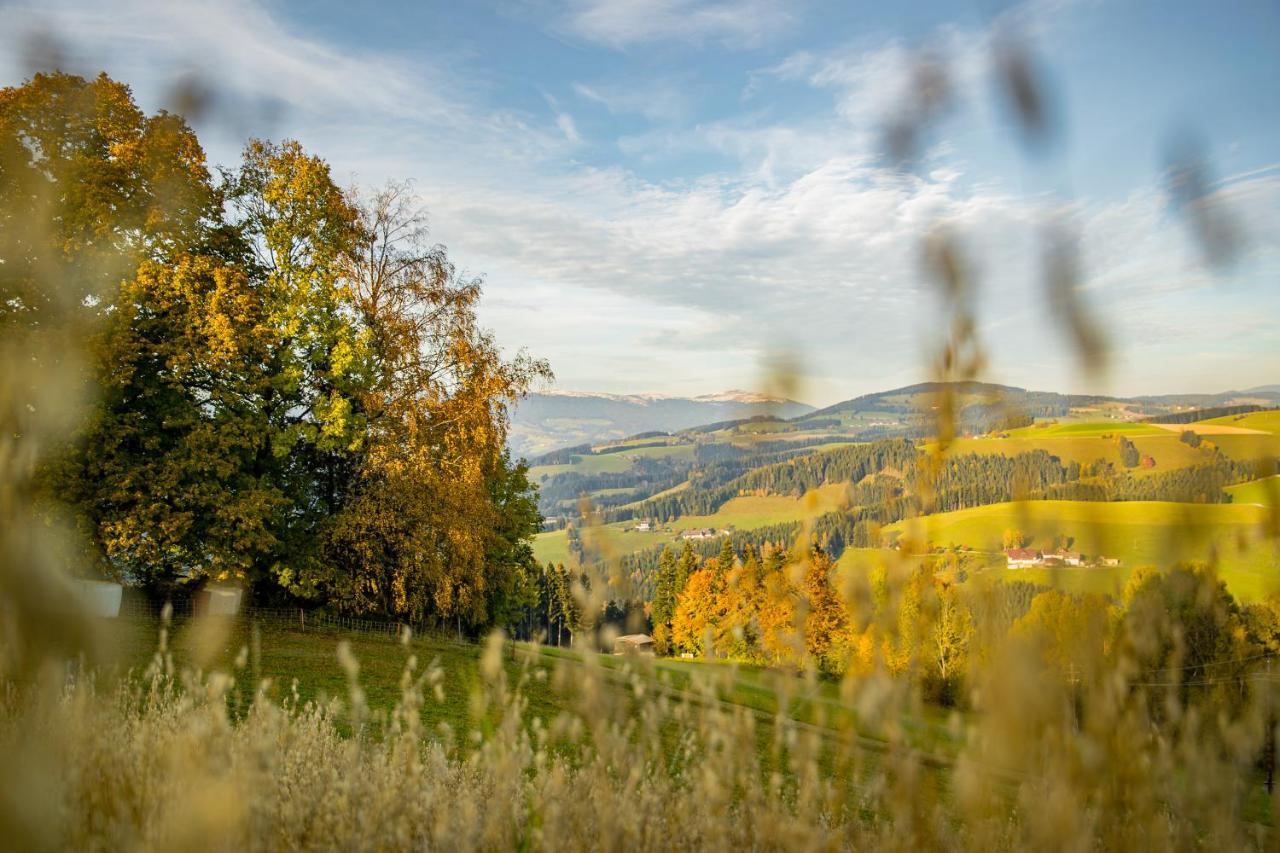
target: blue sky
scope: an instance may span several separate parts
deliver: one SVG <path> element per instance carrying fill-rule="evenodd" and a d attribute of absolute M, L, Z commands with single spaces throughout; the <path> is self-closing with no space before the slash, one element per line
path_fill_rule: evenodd
<path fill-rule="evenodd" d="M 976 306 L 991 379 L 1039 389 L 1139 393 L 1222 390 L 1280 381 L 1280 8 L 1273 2 L 863 2 L 800 0 L 516 0 L 404 3 L 112 0 L 93 2 L 0 3 L 0 84 L 19 83 L 28 72 L 21 44 L 34 32 L 52 34 L 72 70 L 109 73 L 132 84 L 145 109 L 161 108 L 183 76 L 194 75 L 216 91 L 213 108 L 196 122 L 212 161 L 232 163 L 245 136 L 294 137 L 330 161 L 340 181 L 370 185 L 410 177 L 430 211 L 434 235 L 464 269 L 487 276 L 483 317 L 504 346 L 546 356 L 564 389 L 687 394 L 763 386 L 778 359 L 800 366 L 799 397 L 819 404 L 923 379 L 938 341 L 937 294 L 920 273 L 920 240 L 941 222 L 958 237 L 975 268 Z M 1040 271 L 1038 234 L 1052 220 L 1080 235 L 1083 300 L 1114 343 L 1109 371 L 1086 375 L 1049 309 Z M 1166 148 L 1179 133 L 1199 137 L 1212 174 L 1208 203 L 1235 224 L 1244 248 L 1230 266 L 1208 269 L 1166 193 Z M 927 53 L 945 66 L 953 98 L 907 172 L 895 171 L 883 156 L 883 127 L 904 108 L 915 58 Z M 1051 144 L 1024 147 L 992 79 L 992 44 L 1016 33 L 1050 93 Z"/>

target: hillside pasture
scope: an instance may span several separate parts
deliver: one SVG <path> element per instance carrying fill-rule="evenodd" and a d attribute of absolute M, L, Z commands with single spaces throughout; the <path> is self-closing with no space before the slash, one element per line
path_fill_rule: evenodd
<path fill-rule="evenodd" d="M 1207 436 L 1205 442 L 1217 446 L 1230 458 L 1243 462 L 1262 462 L 1280 458 L 1280 433 L 1260 433 L 1254 434 L 1222 434 Z"/>
<path fill-rule="evenodd" d="M 1280 435 L 1280 409 L 1273 409 L 1238 415 L 1230 415 L 1198 422 L 1197 426 L 1207 426 L 1218 425 L 1244 429 L 1256 430 Z"/>
<path fill-rule="evenodd" d="M 606 560 L 662 544 L 679 545 L 678 533 L 683 529 L 702 528 L 748 530 L 766 526 L 812 518 L 845 505 L 846 484 L 831 484 L 814 489 L 800 499 L 787 496 L 741 496 L 728 500 L 715 514 L 683 517 L 667 525 L 671 531 L 639 532 L 625 529 L 634 526 L 634 521 L 620 522 L 602 525 L 584 525 L 579 531 L 585 546 L 598 550 Z M 542 562 L 569 562 L 567 530 L 539 533 L 534 542 L 534 556 Z"/>
<path fill-rule="evenodd" d="M 529 471 L 529 479 L 535 484 L 540 482 L 545 478 L 568 472 L 586 474 L 621 473 L 630 469 L 638 457 L 660 458 L 692 458 L 694 449 L 692 444 L 671 445 L 631 448 L 610 453 L 576 454 L 572 457 L 573 462 L 568 464 L 543 465 L 531 467 Z"/>
<path fill-rule="evenodd" d="M 1262 506 L 1276 506 L 1280 499 L 1280 475 L 1273 476 L 1226 487 L 1225 491 L 1232 495 L 1233 503 L 1238 504 L 1250 504 Z"/>
<path fill-rule="evenodd" d="M 1275 544 L 1256 544 L 1269 513 L 1265 507 L 1246 504 L 1186 504 L 1157 501 L 1100 503 L 1065 501 L 1029 501 L 991 505 L 939 514 L 888 525 L 886 532 L 904 534 L 935 546 L 965 545 L 994 555 L 1001 550 L 1004 530 L 1017 529 L 1029 538 L 1030 547 L 1051 548 L 1060 535 L 1072 537 L 1072 549 L 1086 554 L 1119 558 L 1127 571 L 1138 565 L 1166 566 L 1182 560 L 1207 560 L 1216 553 L 1221 574 L 1233 592 L 1243 599 L 1255 599 L 1278 589 Z M 1056 570 L 1011 570 L 1008 575 L 1029 580 L 1052 579 L 1055 585 L 1102 591 L 1123 583 L 1126 572 L 1068 567 Z"/>
<path fill-rule="evenodd" d="M 1154 425 L 1137 422 L 1113 421 L 1067 421 L 1063 422 L 1041 422 L 1031 426 L 1010 430 L 1005 433 L 1010 438 L 1102 437 L 1110 435 L 1122 435 L 1129 437 L 1140 435 L 1161 435 L 1160 429 Z"/>
<path fill-rule="evenodd" d="M 1122 467 L 1118 442 L 1109 434 L 1085 434 L 1027 434 L 1015 436 L 1011 432 L 1009 438 L 989 437 L 956 439 L 948 450 L 948 455 L 955 456 L 967 454 L 998 454 L 1010 457 L 1039 450 L 1043 450 L 1058 458 L 1064 465 L 1074 461 L 1083 466 L 1100 459 L 1110 462 L 1118 469 Z M 1150 433 L 1131 433 L 1126 435 L 1142 455 L 1153 457 L 1156 467 L 1128 469 L 1139 476 L 1156 472 L 1175 469 L 1208 461 L 1211 453 L 1209 448 L 1193 448 L 1181 441 L 1179 436 L 1152 428 Z M 1246 459 L 1261 457 L 1254 454 L 1266 455 L 1262 448 L 1274 437 L 1262 435 L 1224 436 L 1229 439 L 1246 439 L 1244 443 L 1232 446 Z M 1233 451 L 1223 447 L 1224 452 L 1234 457 Z M 1261 440 L 1249 443 L 1249 439 Z"/>
<path fill-rule="evenodd" d="M 1158 428 L 1179 434 L 1188 431 L 1204 436 L 1231 435 L 1268 434 L 1263 430 L 1254 429 L 1209 422 L 1198 422 L 1187 424 L 1153 424 Z"/>

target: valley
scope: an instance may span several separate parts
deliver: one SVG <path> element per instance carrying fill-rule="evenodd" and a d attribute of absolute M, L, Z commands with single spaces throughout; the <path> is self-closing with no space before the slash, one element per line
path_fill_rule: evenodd
<path fill-rule="evenodd" d="M 945 554 L 959 554 L 967 576 L 1020 580 L 1072 590 L 1116 594 L 1137 565 L 1166 566 L 1178 560 L 1214 560 L 1233 594 L 1249 601 L 1277 592 L 1275 549 L 1251 542 L 1273 519 L 1277 481 L 1271 474 L 1280 451 L 1280 398 L 1274 392 L 1115 400 L 1069 397 L 973 383 L 956 389 L 924 385 L 872 395 L 789 419 L 767 416 L 568 448 L 536 458 L 528 476 L 539 488 L 546 527 L 533 544 L 539 562 L 570 565 L 593 558 L 620 565 L 645 598 L 661 552 L 691 546 L 702 558 L 714 556 L 726 538 L 737 548 L 789 547 L 806 536 L 845 567 L 894 560 L 905 544 L 943 566 Z M 1024 546 L 1047 549 L 1062 542 L 1092 562 L 1077 567 L 1007 569 L 1005 551 L 1012 531 Z M 939 393 L 956 393 L 957 434 L 944 451 L 928 432 L 929 414 Z M 918 474 L 931 459 L 944 464 L 936 497 L 921 499 Z"/>

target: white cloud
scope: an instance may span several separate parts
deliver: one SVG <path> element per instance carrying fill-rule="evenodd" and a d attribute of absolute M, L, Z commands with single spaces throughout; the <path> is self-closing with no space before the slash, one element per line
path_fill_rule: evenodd
<path fill-rule="evenodd" d="M 582 143 L 582 138 L 573 119 L 569 114 L 561 112 L 557 114 L 556 122 L 567 141 L 575 145 Z"/>
<path fill-rule="evenodd" d="M 17 81 L 28 72 L 17 65 L 23 39 L 40 32 L 53 33 L 68 54 L 71 69 L 88 75 L 103 70 L 131 84 L 151 109 L 165 104 L 183 79 L 196 79 L 208 87 L 217 108 L 211 120 L 196 126 L 241 138 L 252 133 L 296 135 L 293 128 L 324 129 L 331 135 L 357 138 L 370 129 L 384 147 L 397 145 L 405 127 L 425 133 L 438 152 L 455 151 L 460 163 L 472 162 L 477 149 L 494 159 L 531 160 L 554 156 L 576 142 L 558 119 L 554 128 L 513 110 L 477 107 L 484 101 L 476 84 L 445 65 L 379 51 L 342 48 L 299 35 L 256 0 L 110 0 L 96 4 L 67 0 L 45 0 L 33 7 L 0 6 L 0 58 L 0 74 Z"/>
<path fill-rule="evenodd" d="M 755 46 L 775 38 L 793 26 L 795 4 L 774 0 L 566 0 L 558 25 L 561 30 L 592 42 L 619 49 L 660 41 L 676 41 L 689 43 L 720 42 L 735 46 Z"/>
<path fill-rule="evenodd" d="M 758 75 L 763 84 L 777 78 L 834 93 L 832 109 L 787 122 L 770 118 L 759 87 L 746 112 L 718 121 L 664 129 L 619 141 L 622 152 L 640 157 L 712 152 L 728 163 L 719 170 L 677 179 L 645 180 L 620 166 L 587 169 L 571 161 L 583 138 L 573 117 L 551 96 L 538 116 L 495 107 L 464 70 L 356 51 L 305 38 L 250 0 L 195 6 L 123 0 L 104 9 L 60 3 L 39 14 L 89 62 L 133 83 L 151 110 L 194 58 L 239 103 L 275 97 L 289 106 L 279 126 L 328 158 L 339 176 L 415 178 L 430 207 L 435 235 L 466 268 L 489 274 L 483 312 L 503 343 L 548 356 L 566 387 L 694 393 L 753 385 L 760 363 L 781 348 L 794 348 L 811 373 L 813 399 L 824 402 L 921 378 L 926 351 L 936 346 L 935 297 L 918 271 L 919 238 L 940 218 L 954 224 L 978 270 L 983 333 L 995 357 L 996 378 L 1041 388 L 1069 387 L 1074 380 L 1068 347 L 1053 331 L 1039 279 L 1037 233 L 1048 202 L 975 182 L 943 147 L 929 152 L 918 175 L 897 175 L 880 168 L 874 149 L 880 112 L 897 96 L 908 51 L 894 43 L 856 53 L 798 54 Z M 1247 258 L 1223 285 L 1200 268 L 1180 224 L 1171 218 L 1159 187 L 1145 187 L 1112 204 L 1078 203 L 1070 214 L 1081 235 L 1087 299 L 1116 326 L 1116 391 L 1183 387 L 1178 376 L 1211 378 L 1191 351 L 1179 351 L 1188 327 L 1246 350 L 1276 343 L 1257 318 L 1276 315 L 1280 274 L 1280 170 L 1228 179 L 1222 192 L 1257 236 Z M 678 18 L 702 39 L 749 39 L 712 13 L 728 6 L 782 8 L 760 3 L 703 5 L 667 0 L 640 16 L 638 3 L 572 5 L 571 16 L 603 43 L 621 47 L 672 35 Z M 670 120 L 688 106 L 673 94 L 666 106 L 640 89 L 580 83 L 574 93 L 615 113 Z M 36 12 L 0 8 L 0 30 L 17 33 L 37 20 Z M 978 56 L 979 36 L 952 34 L 953 55 Z M 1264 360 L 1253 375 L 1206 383 L 1243 385 L 1274 381 Z"/>
<path fill-rule="evenodd" d="M 624 85 L 589 85 L 582 83 L 574 83 L 573 90 L 581 99 L 603 107 L 610 113 L 616 115 L 639 115 L 654 122 L 668 122 L 686 118 L 692 109 L 686 86 L 670 81 L 643 80 L 639 81 L 629 81 Z"/>

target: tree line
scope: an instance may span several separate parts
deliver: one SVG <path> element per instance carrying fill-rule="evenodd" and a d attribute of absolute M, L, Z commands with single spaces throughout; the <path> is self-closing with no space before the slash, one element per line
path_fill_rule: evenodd
<path fill-rule="evenodd" d="M 963 586 L 955 575 L 909 558 L 880 564 L 870 572 L 837 573 L 830 556 L 817 546 L 794 552 L 779 548 L 735 550 L 726 540 L 714 557 L 700 560 L 666 550 L 660 560 L 652 606 L 653 634 L 659 653 L 716 657 L 774 666 L 811 667 L 833 675 L 884 669 L 915 680 L 928 698 L 943 704 L 964 704 L 972 668 L 994 660 L 1003 644 L 1024 643 L 1039 656 L 1042 664 L 1070 680 L 1082 681 L 1104 670 L 1109 655 L 1123 654 L 1154 674 L 1152 686 L 1242 696 L 1248 688 L 1247 661 L 1280 653 L 1280 597 L 1243 607 L 1207 565 L 1183 563 L 1165 571 L 1137 568 L 1118 599 L 1075 594 L 1023 582 Z"/>

